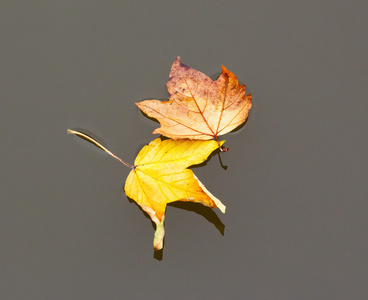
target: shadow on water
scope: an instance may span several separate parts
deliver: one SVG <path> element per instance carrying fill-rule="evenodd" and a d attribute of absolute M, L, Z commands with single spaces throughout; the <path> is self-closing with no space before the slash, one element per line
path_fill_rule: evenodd
<path fill-rule="evenodd" d="M 81 132 L 93 139 L 97 141 L 102 145 L 107 148 L 106 144 L 103 139 L 88 130 L 87 130 L 83 128 L 77 127 L 73 129 L 73 130 Z M 75 137 L 78 142 L 81 140 L 88 142 L 88 144 L 92 145 L 95 148 L 97 148 L 104 151 L 104 152 L 106 151 L 94 143 L 84 137 L 80 135 L 77 136 L 75 136 Z M 82 143 L 84 143 L 83 141 Z"/>
<path fill-rule="evenodd" d="M 193 212 L 198 214 L 205 218 L 208 221 L 214 225 L 221 234 L 222 235 L 224 235 L 225 227 L 225 226 L 212 208 L 203 205 L 198 203 L 177 201 L 178 202 L 173 202 L 167 205 L 169 206 L 178 208 Z"/>
<path fill-rule="evenodd" d="M 250 116 L 250 111 L 248 115 L 248 116 L 244 122 L 245 123 L 243 123 L 231 131 L 230 133 L 234 133 L 241 130 L 247 123 Z"/>
<path fill-rule="evenodd" d="M 220 234 L 224 236 L 225 226 L 212 208 L 204 206 L 202 204 L 191 202 L 176 201 L 168 204 L 168 206 L 177 208 L 182 209 L 196 213 L 204 217 L 208 221 L 214 225 L 220 233 Z M 138 207 L 138 208 L 151 223 L 152 227 L 155 231 L 156 225 L 151 219 L 149 215 L 131 198 L 127 197 L 128 201 L 132 203 Z M 163 249 L 159 250 L 154 250 L 154 258 L 160 261 L 163 259 Z M 164 244 L 165 246 L 165 239 Z"/>
<path fill-rule="evenodd" d="M 157 261 L 162 261 L 163 257 L 163 249 L 159 250 L 155 250 L 154 252 L 154 256 L 153 254 L 154 259 L 159 260 Z"/>
<path fill-rule="evenodd" d="M 227 165 L 223 165 L 220 153 L 220 151 L 216 154 L 218 154 L 218 157 L 220 165 L 225 171 L 229 168 L 228 167 Z"/>
<path fill-rule="evenodd" d="M 137 204 L 134 200 L 127 196 L 126 195 L 127 200 L 131 203 L 137 206 L 138 208 L 151 223 L 151 225 L 154 230 L 156 229 L 156 225 L 151 219 L 149 215 Z M 161 261 L 163 258 L 163 249 L 159 250 L 154 250 L 154 255 L 153 255 L 155 259 Z M 164 246 L 165 242 L 165 240 L 163 243 Z M 152 241 L 153 239 L 153 234 L 152 236 Z M 124 189 L 123 190 L 124 192 Z"/>
<path fill-rule="evenodd" d="M 226 171 L 228 167 L 229 166 L 223 165 L 221 157 L 222 153 L 219 149 L 217 149 L 211 153 L 205 161 L 199 164 L 193 165 L 189 167 L 189 169 L 202 168 L 200 167 L 206 166 L 210 159 L 215 156 L 217 155 L 219 160 L 220 166 Z"/>

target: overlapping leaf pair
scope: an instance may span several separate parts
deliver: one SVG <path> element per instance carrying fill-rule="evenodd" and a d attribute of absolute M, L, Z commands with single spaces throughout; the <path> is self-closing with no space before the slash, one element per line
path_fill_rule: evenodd
<path fill-rule="evenodd" d="M 251 95 L 245 95 L 245 85 L 239 85 L 236 76 L 222 66 L 222 73 L 216 81 L 212 81 L 208 76 L 181 63 L 180 56 L 174 62 L 171 70 L 167 87 L 170 96 L 168 101 L 147 100 L 137 103 L 138 107 L 149 116 L 155 118 L 160 122 L 161 126 L 152 133 L 158 133 L 170 138 L 166 140 L 156 139 L 142 149 L 137 156 L 133 166 L 123 161 L 90 137 L 78 131 L 68 130 L 68 133 L 72 133 L 89 140 L 132 169 L 126 180 L 125 189 L 127 196 L 133 199 L 150 217 L 156 225 L 156 230 L 154 240 L 154 250 L 160 250 L 163 246 L 165 210 L 167 204 L 176 201 L 187 201 L 196 202 L 212 208 L 218 207 L 224 214 L 225 207 L 220 200 L 213 196 L 205 187 L 188 167 L 205 161 L 216 148 L 226 152 L 229 148 L 222 148 L 222 143 L 217 137 L 229 132 L 245 122 L 251 105 Z"/>

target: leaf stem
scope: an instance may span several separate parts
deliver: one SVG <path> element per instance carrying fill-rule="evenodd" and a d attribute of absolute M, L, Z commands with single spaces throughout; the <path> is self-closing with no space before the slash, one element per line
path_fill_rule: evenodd
<path fill-rule="evenodd" d="M 92 143 L 98 147 L 106 152 L 113 157 L 126 166 L 132 169 L 134 169 L 134 166 L 133 166 L 122 160 L 122 159 L 115 155 L 103 146 L 98 142 L 91 137 L 84 133 L 77 131 L 68 129 L 67 132 L 69 134 L 73 134 Z"/>
<path fill-rule="evenodd" d="M 221 143 L 218 138 L 217 135 L 214 135 L 214 139 L 215 138 L 217 143 L 218 143 L 219 148 L 221 152 L 227 152 L 229 149 L 229 147 L 222 147 Z"/>

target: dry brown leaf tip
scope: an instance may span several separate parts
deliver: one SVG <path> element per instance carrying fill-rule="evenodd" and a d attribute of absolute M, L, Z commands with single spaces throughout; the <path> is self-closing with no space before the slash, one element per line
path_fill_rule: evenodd
<path fill-rule="evenodd" d="M 174 62 L 172 66 L 167 84 L 167 88 L 170 96 L 168 101 L 151 100 L 147 100 L 136 103 L 139 108 L 150 117 L 156 118 L 160 123 L 162 127 L 155 129 L 153 133 L 161 134 L 173 139 L 190 138 L 188 139 L 208 140 L 214 138 L 219 143 L 218 136 L 228 133 L 245 122 L 252 104 L 251 94 L 245 95 L 246 91 L 246 85 L 239 85 L 237 77 L 223 66 L 221 75 L 214 81 L 209 77 L 203 73 L 187 66 L 182 63 L 179 56 Z"/>

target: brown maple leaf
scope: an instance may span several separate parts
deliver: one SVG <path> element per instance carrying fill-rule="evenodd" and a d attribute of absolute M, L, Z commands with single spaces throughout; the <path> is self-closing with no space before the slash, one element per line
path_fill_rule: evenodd
<path fill-rule="evenodd" d="M 218 137 L 231 131 L 243 123 L 247 120 L 248 112 L 252 106 L 251 94 L 245 95 L 246 89 L 246 85 L 239 85 L 237 78 L 234 74 L 222 66 L 222 73 L 216 81 L 212 81 L 210 77 L 201 72 L 191 68 L 181 63 L 180 56 L 173 63 L 167 84 L 167 88 L 170 96 L 168 101 L 151 100 L 147 100 L 136 103 L 139 108 L 150 117 L 156 118 L 160 123 L 162 127 L 155 129 L 153 133 L 157 133 L 173 139 L 180 139 L 185 138 L 203 140 L 207 140 L 215 138 L 219 146 L 222 151 L 227 151 L 228 148 L 221 149 L 221 146 Z"/>

